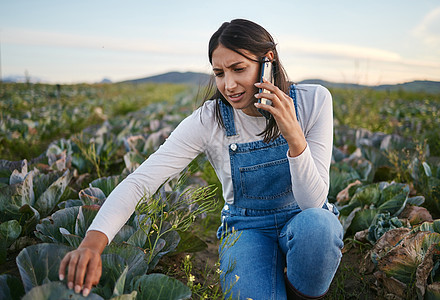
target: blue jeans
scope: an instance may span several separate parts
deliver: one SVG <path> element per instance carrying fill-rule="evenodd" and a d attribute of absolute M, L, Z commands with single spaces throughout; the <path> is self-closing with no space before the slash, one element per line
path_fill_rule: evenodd
<path fill-rule="evenodd" d="M 222 212 L 222 225 L 219 229 L 218 235 L 223 237 L 220 249 L 220 263 L 222 286 L 226 298 L 232 295 L 232 299 L 245 299 L 262 300 L 275 299 L 279 300 L 286 299 L 286 292 L 284 278 L 284 272 L 286 267 L 288 280 L 299 291 L 308 296 L 319 296 L 325 293 L 328 289 L 340 262 L 343 243 L 343 234 L 342 227 L 334 212 L 328 210 L 326 205 L 322 208 L 312 208 L 302 211 L 295 206 L 272 210 L 257 210 L 241 208 L 231 205 L 226 205 Z M 224 233 L 229 232 L 233 229 L 236 233 L 225 241 Z"/>

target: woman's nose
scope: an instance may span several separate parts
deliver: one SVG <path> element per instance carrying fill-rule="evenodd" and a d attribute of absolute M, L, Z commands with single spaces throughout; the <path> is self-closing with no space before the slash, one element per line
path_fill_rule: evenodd
<path fill-rule="evenodd" d="M 229 75 L 225 75 L 225 89 L 231 91 L 233 91 L 237 85 L 236 81 L 234 77 L 235 76 Z"/>

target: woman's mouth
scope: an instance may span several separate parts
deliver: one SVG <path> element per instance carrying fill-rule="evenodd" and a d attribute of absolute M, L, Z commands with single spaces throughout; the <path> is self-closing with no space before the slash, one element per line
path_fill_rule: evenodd
<path fill-rule="evenodd" d="M 234 101 L 239 101 L 241 99 L 245 92 L 241 92 L 243 93 L 240 93 L 228 95 L 228 97 L 230 100 L 236 102 Z"/>

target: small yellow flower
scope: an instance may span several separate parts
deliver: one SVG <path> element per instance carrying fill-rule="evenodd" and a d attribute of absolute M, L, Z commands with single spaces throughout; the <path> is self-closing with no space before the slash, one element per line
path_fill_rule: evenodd
<path fill-rule="evenodd" d="M 237 275 L 235 275 L 236 283 L 238 281 L 240 277 Z"/>
<path fill-rule="evenodd" d="M 189 274 L 189 278 L 188 281 L 190 282 L 194 282 L 195 280 L 195 276 L 191 274 Z"/>
<path fill-rule="evenodd" d="M 185 259 L 186 257 L 186 260 L 190 260 L 191 256 L 190 255 L 186 255 Z"/>
<path fill-rule="evenodd" d="M 218 268 L 216 271 L 217 274 L 221 274 L 222 272 L 223 271 Z"/>

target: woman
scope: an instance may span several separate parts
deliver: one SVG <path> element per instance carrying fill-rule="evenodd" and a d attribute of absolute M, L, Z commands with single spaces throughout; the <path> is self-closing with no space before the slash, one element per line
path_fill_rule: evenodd
<path fill-rule="evenodd" d="M 77 250 L 68 253 L 61 263 L 59 272 L 61 281 L 68 265 L 69 271 L 67 277 L 68 287 L 89 294 L 92 285 L 98 283 L 101 273 L 100 255 L 132 213 L 138 201 L 145 193 L 152 194 L 167 178 L 175 176 L 202 152 L 206 154 L 222 184 L 225 203 L 222 213 L 222 223 L 218 232 L 219 238 L 232 228 L 240 234 L 237 241 L 227 247 L 221 257 L 222 289 L 234 299 L 316 299 L 325 295 L 340 262 L 342 243 L 342 228 L 337 218 L 337 211 L 327 200 L 333 133 L 331 94 L 324 88 L 316 85 L 290 85 L 279 59 L 273 38 L 264 28 L 248 20 L 238 19 L 225 23 L 214 33 L 209 42 L 209 58 L 215 77 L 216 90 L 211 98 L 177 127 L 164 144 L 114 190 L 98 213 L 85 238 Z M 258 83 L 261 64 L 264 57 L 273 63 L 274 84 L 268 82 Z M 267 121 L 257 109 L 268 111 L 272 115 Z M 271 106 L 256 102 L 263 97 L 273 102 Z M 259 93 L 259 87 L 270 92 Z"/>

